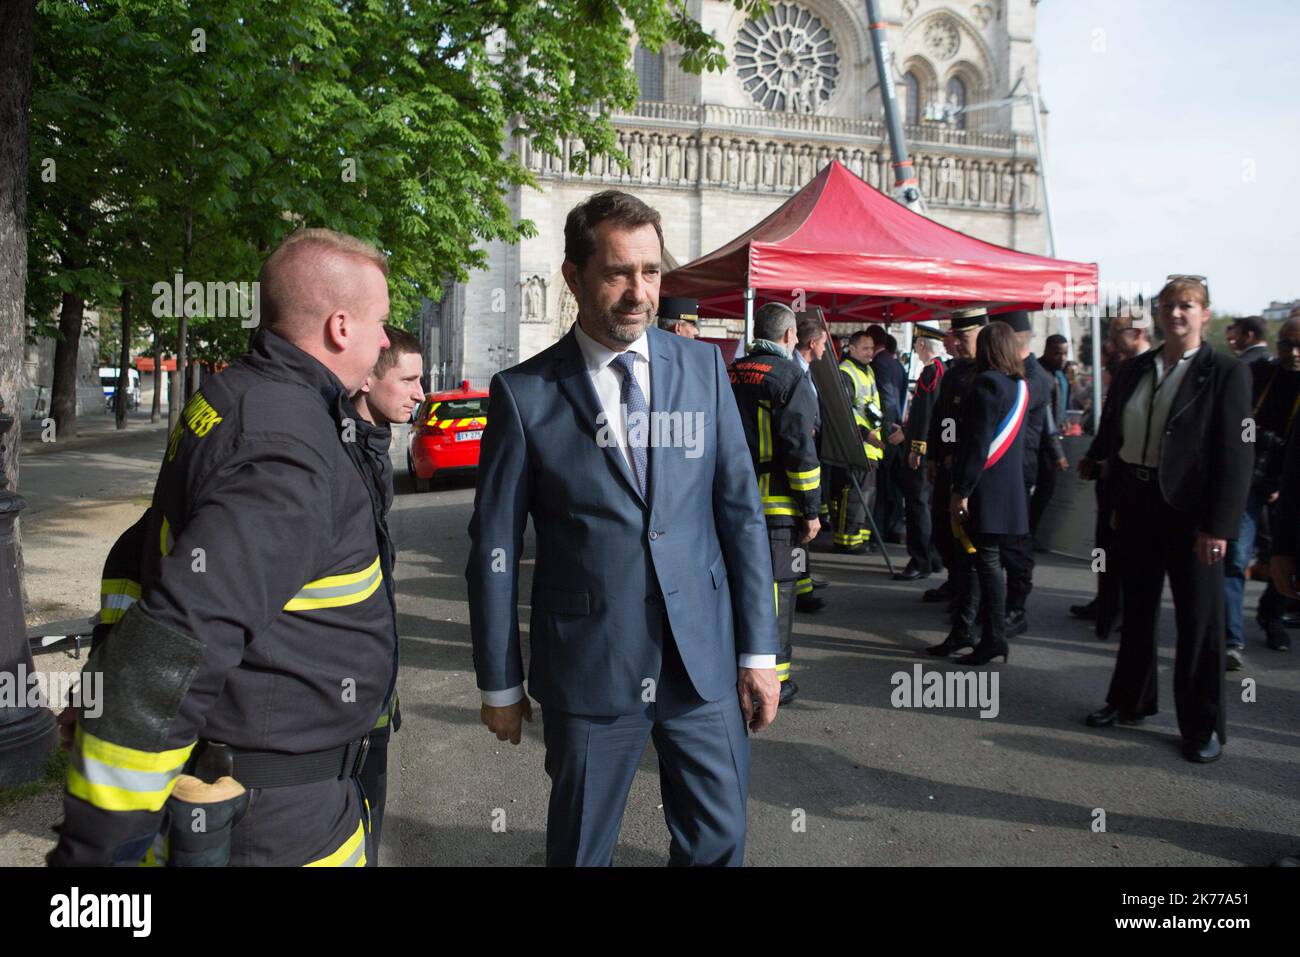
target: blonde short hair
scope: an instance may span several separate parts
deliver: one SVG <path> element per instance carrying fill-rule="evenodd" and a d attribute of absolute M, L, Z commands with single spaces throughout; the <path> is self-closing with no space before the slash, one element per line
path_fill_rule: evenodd
<path fill-rule="evenodd" d="M 333 255 L 363 259 L 378 268 L 384 276 L 388 276 L 388 261 L 386 255 L 370 243 L 350 235 L 326 228 L 302 228 L 288 234 L 263 263 L 259 275 L 259 290 L 261 314 L 263 324 L 274 327 L 289 314 L 293 298 L 301 292 L 291 277 L 292 266 L 310 259 L 321 259 Z"/>

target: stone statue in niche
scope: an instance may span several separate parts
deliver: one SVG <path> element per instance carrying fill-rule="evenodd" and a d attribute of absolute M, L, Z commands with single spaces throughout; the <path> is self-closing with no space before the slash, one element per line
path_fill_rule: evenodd
<path fill-rule="evenodd" d="M 719 183 L 722 179 L 722 173 L 723 153 L 719 138 L 715 137 L 711 139 L 707 154 L 706 176 L 708 181 L 712 183 Z"/>
<path fill-rule="evenodd" d="M 693 136 L 687 139 L 685 154 L 685 177 L 687 183 L 694 184 L 698 182 L 699 177 L 700 151 L 699 143 Z"/>
<path fill-rule="evenodd" d="M 776 184 L 777 148 L 775 142 L 768 142 L 762 156 L 762 185 L 767 188 L 774 188 Z"/>
<path fill-rule="evenodd" d="M 675 136 L 671 136 L 665 151 L 665 175 L 667 180 L 672 183 L 676 183 L 681 179 L 682 167 L 681 145 L 679 139 Z"/>
<path fill-rule="evenodd" d="M 546 282 L 541 276 L 535 275 L 524 281 L 522 290 L 523 322 L 542 322 L 545 318 L 545 292 Z"/>
<path fill-rule="evenodd" d="M 1031 164 L 1026 163 L 1021 166 L 1019 176 L 1019 195 L 1018 206 L 1023 209 L 1036 209 L 1036 171 Z"/>
<path fill-rule="evenodd" d="M 1001 166 L 1000 177 L 1000 187 L 999 200 L 1001 204 L 1009 206 L 1013 205 L 1015 200 L 1014 191 L 1015 186 L 1013 168 L 1010 163 L 1006 163 Z"/>
<path fill-rule="evenodd" d="M 787 143 L 782 150 L 780 160 L 780 186 L 784 188 L 792 188 L 795 184 L 795 170 L 794 147 Z"/>
<path fill-rule="evenodd" d="M 966 176 L 965 161 L 959 158 L 953 162 L 948 173 L 948 202 L 956 204 L 963 204 L 965 197 L 965 188 Z"/>
<path fill-rule="evenodd" d="M 952 165 L 950 157 L 943 157 L 938 160 L 935 170 L 934 198 L 937 203 L 946 204 L 949 198 L 952 173 Z"/>
<path fill-rule="evenodd" d="M 756 187 L 758 180 L 758 156 L 756 142 L 750 141 L 746 149 L 743 161 L 742 178 L 743 184 L 749 188 Z"/>
<path fill-rule="evenodd" d="M 733 186 L 740 185 L 740 168 L 741 158 L 737 140 L 730 140 L 727 145 L 726 154 L 726 183 Z"/>
<path fill-rule="evenodd" d="M 985 164 L 984 170 L 982 188 L 982 195 L 985 205 L 997 205 L 997 174 L 995 164 L 991 161 Z"/>
<path fill-rule="evenodd" d="M 872 152 L 867 158 L 867 182 L 874 188 L 881 189 L 881 158 L 878 153 Z"/>
<path fill-rule="evenodd" d="M 864 176 L 863 154 L 861 150 L 854 150 L 851 154 L 846 165 L 847 165 L 850 171 L 860 178 Z"/>
<path fill-rule="evenodd" d="M 927 200 L 933 199 L 933 171 L 931 162 L 929 157 L 924 157 L 919 159 L 919 186 L 922 197 Z"/>
<path fill-rule="evenodd" d="M 628 154 L 631 164 L 629 171 L 630 178 L 634 181 L 639 180 L 644 176 L 646 159 L 644 146 L 640 133 L 632 133 L 631 138 L 631 143 L 629 147 Z"/>
<path fill-rule="evenodd" d="M 813 161 L 812 146 L 804 145 L 800 150 L 797 160 L 797 176 L 796 187 L 801 188 L 813 178 Z"/>
<path fill-rule="evenodd" d="M 553 339 L 557 340 L 565 334 L 576 320 L 578 312 L 578 305 L 574 296 L 565 283 L 561 283 L 560 299 L 555 314 L 555 319 L 550 331 Z"/>
<path fill-rule="evenodd" d="M 651 182 L 658 182 L 661 175 L 663 156 L 663 145 L 658 134 L 652 135 L 647 157 L 647 175 Z"/>
<path fill-rule="evenodd" d="M 978 205 L 981 199 L 982 173 L 980 165 L 977 161 L 971 161 L 968 168 L 967 185 L 967 196 L 971 205 Z"/>

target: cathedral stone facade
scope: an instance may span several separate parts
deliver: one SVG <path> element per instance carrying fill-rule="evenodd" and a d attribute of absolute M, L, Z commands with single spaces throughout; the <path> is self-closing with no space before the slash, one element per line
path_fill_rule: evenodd
<path fill-rule="evenodd" d="M 717 248 L 770 213 L 834 158 L 885 192 L 892 184 L 890 153 L 865 10 L 862 0 L 774 0 L 769 13 L 754 20 L 721 0 L 693 0 L 692 12 L 726 46 L 727 71 L 696 76 L 683 72 L 671 47 L 656 55 L 638 47 L 634 60 L 643 96 L 630 112 L 613 117 L 621 149 L 631 162 L 625 169 L 607 157 L 594 157 L 587 172 L 574 173 L 569 157 L 583 148 L 578 140 L 565 144 L 561 157 L 542 153 L 521 137 L 513 145 L 542 188 L 517 188 L 510 199 L 518 217 L 533 221 L 539 234 L 517 244 L 491 243 L 488 267 L 449 289 L 438 311 L 442 330 L 431 357 L 441 373 L 434 386 L 466 379 L 483 388 L 492 374 L 540 351 L 561 337 L 576 317 L 576 303 L 561 277 L 564 216 L 582 198 L 607 187 L 632 191 L 661 211 L 667 252 L 679 264 Z M 1036 90 L 1035 0 L 945 3 L 940 0 L 882 0 L 895 90 L 926 213 L 939 222 L 982 239 L 1036 254 L 1048 252 L 1031 108 L 1027 103 L 967 113 L 957 109 Z"/>

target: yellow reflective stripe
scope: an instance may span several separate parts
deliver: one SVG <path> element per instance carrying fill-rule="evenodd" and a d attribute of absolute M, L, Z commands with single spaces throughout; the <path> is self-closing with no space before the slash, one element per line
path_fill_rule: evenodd
<path fill-rule="evenodd" d="M 84 730 L 84 725 L 78 723 L 67 779 L 68 792 L 92 805 L 109 811 L 160 810 L 168 797 L 195 744 L 162 752 L 141 751 L 100 739 Z"/>
<path fill-rule="evenodd" d="M 378 556 L 370 565 L 361 571 L 326 577 L 307 583 L 283 608 L 287 611 L 299 611 L 350 605 L 364 601 L 377 589 L 382 581 L 382 571 L 380 567 L 380 560 Z"/>
<path fill-rule="evenodd" d="M 805 472 L 785 471 L 791 488 L 796 491 L 808 491 L 818 488 L 820 484 L 820 467 Z"/>
<path fill-rule="evenodd" d="M 760 400 L 757 410 L 759 462 L 764 463 L 772 460 L 771 418 L 770 404 L 765 400 Z"/>
<path fill-rule="evenodd" d="M 126 610 L 141 597 L 141 585 L 131 579 L 118 579 L 102 579 L 101 584 L 101 607 L 98 619 L 103 623 L 114 624 L 124 616 Z"/>
<path fill-rule="evenodd" d="M 363 821 L 359 821 L 357 829 L 349 839 L 335 851 L 328 856 L 306 864 L 307 867 L 364 867 L 366 860 L 364 852 L 364 846 L 365 826 Z"/>
<path fill-rule="evenodd" d="M 141 594 L 141 584 L 129 579 L 102 579 L 101 584 L 101 595 L 125 595 L 139 600 Z"/>
<path fill-rule="evenodd" d="M 778 617 L 780 612 L 779 599 L 779 584 L 774 581 L 773 584 L 774 604 Z"/>
<path fill-rule="evenodd" d="M 173 541 L 171 536 L 169 522 L 166 516 L 164 516 L 160 532 L 160 550 L 162 555 L 166 556 L 171 553 L 173 545 Z"/>
<path fill-rule="evenodd" d="M 791 666 L 791 662 L 785 662 L 783 663 L 777 663 L 775 667 L 776 672 L 780 675 L 783 673 L 788 673 Z"/>

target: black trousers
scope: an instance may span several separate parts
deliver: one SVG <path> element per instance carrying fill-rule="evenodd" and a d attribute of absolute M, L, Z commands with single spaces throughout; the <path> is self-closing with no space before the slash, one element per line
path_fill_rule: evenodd
<path fill-rule="evenodd" d="M 1051 500 L 1057 483 L 1058 473 L 1055 461 L 1051 459 L 1045 450 L 1040 450 L 1038 457 L 1038 465 L 1036 481 L 1029 508 L 1030 535 L 1035 537 L 1041 519 Z"/>
<path fill-rule="evenodd" d="M 366 839 L 367 867 L 379 867 L 379 856 L 383 818 L 386 801 L 388 752 L 389 739 L 392 731 L 391 725 L 371 731 L 369 737 L 370 743 L 365 763 L 358 779 L 370 813 L 370 826 Z"/>
<path fill-rule="evenodd" d="M 886 444 L 883 451 L 884 456 L 876 473 L 877 485 L 877 493 L 873 509 L 876 525 L 882 536 L 893 536 L 904 529 L 904 505 L 902 483 L 905 454 L 899 450 L 903 447 Z"/>
<path fill-rule="evenodd" d="M 1006 571 L 1006 611 L 1024 611 L 1028 597 L 1032 589 L 1032 579 L 1035 563 L 1033 556 L 1033 535 L 1003 536 L 1001 547 L 1001 559 Z M 1027 485 L 1026 496 L 1031 498 L 1031 490 Z"/>
<path fill-rule="evenodd" d="M 956 563 L 957 556 L 950 523 L 951 474 L 947 467 L 940 466 L 936 480 L 933 486 L 933 497 L 931 502 L 932 544 L 940 557 L 942 564 L 950 570 L 950 578 Z"/>
<path fill-rule="evenodd" d="M 776 668 L 779 680 L 783 682 L 789 680 L 792 657 L 792 635 L 797 585 L 799 574 L 795 568 L 795 551 L 797 543 L 797 528 L 793 526 L 769 526 L 768 531 L 775 587 L 776 611 L 780 649 L 777 655 Z"/>
<path fill-rule="evenodd" d="M 1223 564 L 1202 565 L 1192 551 L 1199 517 L 1195 512 L 1175 511 L 1164 501 L 1154 469 L 1141 481 L 1134 470 L 1120 465 L 1115 496 L 1118 514 L 1115 555 L 1107 554 L 1124 578 L 1124 613 L 1119 650 L 1107 700 L 1114 707 L 1143 717 L 1157 713 L 1157 631 L 1164 581 L 1167 573 L 1173 594 L 1176 628 L 1174 691 L 1179 728 L 1184 739 L 1199 746 L 1217 731 L 1221 742 L 1226 742 L 1224 678 L 1225 597 Z"/>
<path fill-rule="evenodd" d="M 904 461 L 901 473 L 901 486 L 905 503 L 906 545 L 910 560 L 922 573 L 936 573 L 943 568 L 944 562 L 933 540 L 932 501 L 933 487 L 926 474 L 926 466 L 924 459 L 918 469 L 910 469 Z"/>
<path fill-rule="evenodd" d="M 1122 611 L 1123 598 L 1122 577 L 1110 565 L 1111 558 L 1115 555 L 1118 547 L 1116 533 L 1110 528 L 1109 517 L 1108 491 L 1110 483 L 1104 479 L 1098 479 L 1096 489 L 1098 512 L 1095 535 L 1096 546 L 1106 558 L 1106 563 L 1098 575 L 1095 633 L 1099 639 L 1108 639 Z"/>
<path fill-rule="evenodd" d="M 982 620 L 982 630 L 977 638 L 980 644 L 989 643 L 997 647 L 1005 644 L 1006 590 L 1003 578 L 1001 548 L 1007 536 L 990 535 L 974 537 L 976 551 L 973 555 L 962 551 L 950 566 L 950 579 L 954 587 L 955 630 L 967 638 L 976 639 L 976 623 Z"/>
<path fill-rule="evenodd" d="M 873 501 L 874 487 L 873 476 L 878 475 L 878 468 L 875 473 L 836 467 L 832 470 L 833 520 L 833 544 L 848 547 L 854 547 L 870 539 L 865 509 L 852 480 L 855 476 L 869 506 Z"/>

